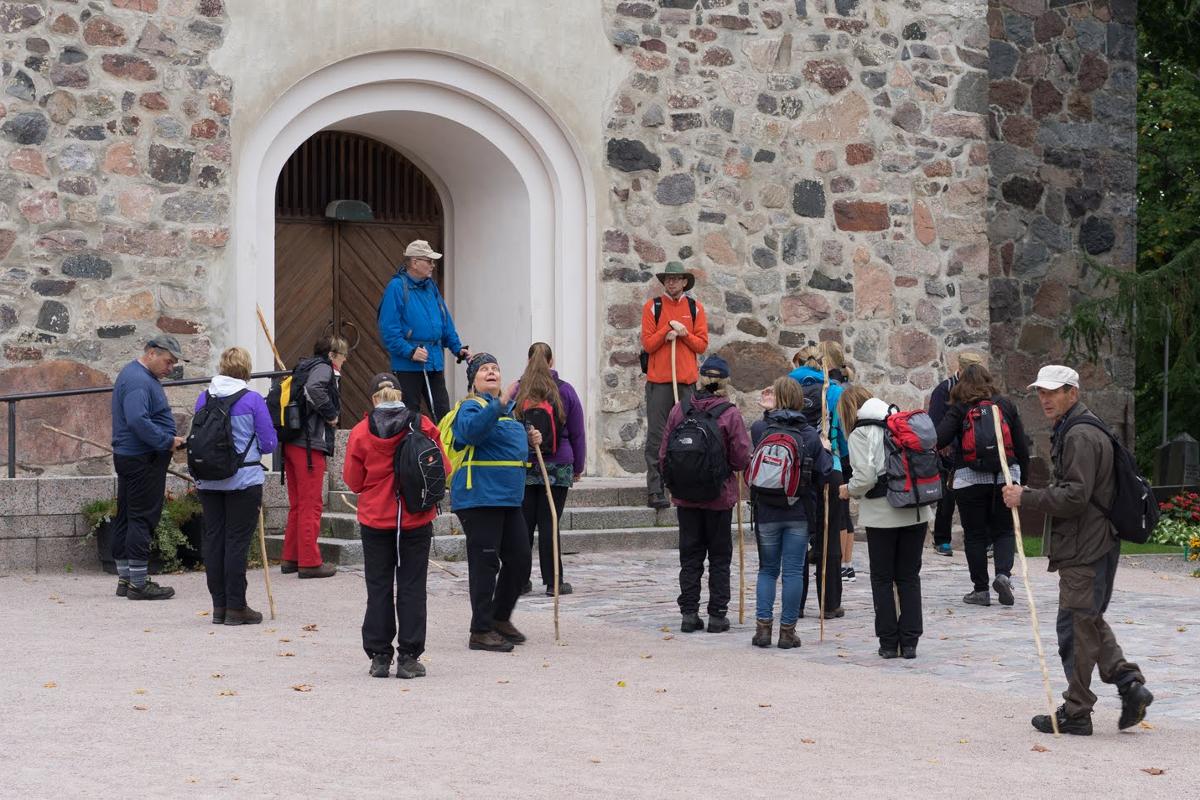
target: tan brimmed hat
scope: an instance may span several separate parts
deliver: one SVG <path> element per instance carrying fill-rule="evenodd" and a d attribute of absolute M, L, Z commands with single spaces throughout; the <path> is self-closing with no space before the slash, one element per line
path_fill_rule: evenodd
<path fill-rule="evenodd" d="M 968 351 L 964 351 L 957 354 L 957 362 L 960 369 L 964 369 L 968 366 L 973 365 L 984 365 L 984 356 L 978 352 Z"/>
<path fill-rule="evenodd" d="M 425 258 L 433 260 L 442 259 L 442 254 L 434 251 L 426 240 L 413 240 L 407 247 L 404 253 L 404 257 L 412 257 Z"/>

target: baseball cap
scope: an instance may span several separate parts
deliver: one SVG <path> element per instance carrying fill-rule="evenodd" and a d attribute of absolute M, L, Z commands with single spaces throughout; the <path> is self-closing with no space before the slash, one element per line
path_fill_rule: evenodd
<path fill-rule="evenodd" d="M 408 244 L 404 253 L 404 257 L 410 257 L 427 258 L 432 260 L 436 260 L 442 258 L 442 254 L 434 251 L 426 240 L 415 240 Z"/>
<path fill-rule="evenodd" d="M 160 334 L 150 339 L 146 344 L 146 347 L 151 347 L 169 352 L 178 360 L 185 363 L 190 361 L 183 356 L 183 352 L 178 341 L 174 336 L 167 334 Z"/>
<path fill-rule="evenodd" d="M 387 372 L 375 374 L 371 382 L 368 394 L 373 395 L 384 388 L 392 388 L 399 389 L 399 381 L 393 373 Z"/>
<path fill-rule="evenodd" d="M 1043 367 L 1038 371 L 1037 379 L 1026 388 L 1033 389 L 1038 388 L 1051 391 L 1056 390 L 1065 385 L 1079 388 L 1079 376 L 1076 371 L 1068 367 L 1060 365 L 1048 365 Z"/>

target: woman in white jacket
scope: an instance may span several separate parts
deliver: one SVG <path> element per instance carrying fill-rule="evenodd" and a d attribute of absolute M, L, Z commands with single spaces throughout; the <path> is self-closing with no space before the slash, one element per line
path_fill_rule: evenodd
<path fill-rule="evenodd" d="M 839 401 L 839 413 L 847 432 L 852 478 L 840 488 L 841 497 L 859 500 L 859 520 L 866 531 L 876 634 L 880 641 L 879 655 L 884 658 L 915 658 L 918 641 L 923 631 L 922 621 L 920 572 L 922 551 L 929 522 L 934 518 L 934 506 L 924 506 L 913 509 L 896 509 L 889 504 L 885 494 L 875 497 L 878 479 L 886 473 L 884 428 L 878 424 L 859 424 L 864 421 L 883 421 L 888 414 L 888 405 L 860 385 L 852 385 L 844 391 Z M 899 599 L 899 614 L 896 607 L 897 595 Z"/>

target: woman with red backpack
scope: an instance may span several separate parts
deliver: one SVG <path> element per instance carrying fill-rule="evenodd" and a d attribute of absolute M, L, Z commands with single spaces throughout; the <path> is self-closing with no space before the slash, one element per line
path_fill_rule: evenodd
<path fill-rule="evenodd" d="M 560 520 L 570 487 L 583 473 L 586 455 L 586 435 L 582 404 L 574 388 L 558 376 L 550 346 L 543 342 L 536 342 L 529 347 L 527 367 L 519 382 L 514 399 L 514 417 L 539 430 L 542 435 L 541 451 L 546 466 L 555 512 Z M 531 549 L 537 531 L 541 579 L 548 597 L 554 594 L 553 518 L 542 475 L 532 448 L 529 454 L 530 467 L 526 474 L 523 512 L 528 529 Z M 573 586 L 562 579 L 561 547 L 559 550 L 559 593 L 564 595 L 573 593 Z M 531 581 L 526 581 L 524 592 L 532 591 Z"/>
<path fill-rule="evenodd" d="M 950 392 L 950 405 L 937 427 L 939 448 L 956 445 L 951 478 L 955 501 L 964 530 L 964 547 L 973 587 L 963 598 L 965 604 L 989 606 L 991 602 L 988 581 L 987 549 L 992 546 L 995 565 L 995 579 L 990 583 L 1002 605 L 1014 604 L 1011 575 L 1015 554 L 1015 537 L 1011 513 L 1003 502 L 1001 489 L 1005 483 L 1000 458 L 1009 463 L 1014 483 L 1020 484 L 1028 474 L 1030 453 L 1022 422 L 1015 406 L 1009 399 L 997 394 L 989 371 L 981 364 L 971 364 L 962 369 L 958 382 Z M 993 418 L 998 409 L 1001 416 L 1004 442 L 997 442 Z"/>
<path fill-rule="evenodd" d="M 424 650 L 426 633 L 426 579 L 436 506 L 421 510 L 410 510 L 396 484 L 396 450 L 416 430 L 438 446 L 446 473 L 449 467 L 436 425 L 418 410 L 405 407 L 394 374 L 384 372 L 374 377 L 371 387 L 374 409 L 350 431 L 342 477 L 350 490 L 358 494 L 357 517 L 361 528 L 367 603 L 362 629 L 363 648 L 372 662 L 369 673 L 373 677 L 388 677 L 394 649 L 398 678 L 425 677 L 426 669 L 418 660 Z"/>

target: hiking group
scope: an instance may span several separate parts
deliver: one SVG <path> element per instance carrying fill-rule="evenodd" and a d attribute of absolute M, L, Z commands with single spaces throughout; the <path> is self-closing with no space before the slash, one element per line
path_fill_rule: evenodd
<path fill-rule="evenodd" d="M 828 340 L 797 351 L 791 371 L 760 392 L 761 417 L 749 428 L 730 396 L 731 364 L 707 351 L 708 329 L 703 305 L 688 294 L 696 278 L 677 261 L 657 275 L 666 291 L 643 306 L 641 338 L 646 400 L 647 505 L 677 508 L 681 631 L 729 631 L 734 514 L 748 498 L 759 561 L 752 645 L 796 650 L 809 587 L 809 564 L 814 564 L 820 624 L 843 616 L 843 582 L 854 582 L 852 501 L 865 532 L 878 652 L 882 658 L 916 658 L 923 627 L 920 569 L 929 523 L 936 519 L 934 549 L 950 555 L 950 516 L 959 509 L 972 587 L 964 603 L 1013 605 L 1014 519 L 1018 506 L 1046 513 L 1048 569 L 1061 573 L 1057 636 L 1068 689 L 1054 721 L 1067 733 L 1090 734 L 1092 668 L 1121 692 L 1123 729 L 1139 722 L 1153 699 L 1137 666 L 1126 661 L 1103 617 L 1112 593 L 1121 540 L 1141 537 L 1155 506 L 1136 493 L 1141 484 L 1127 452 L 1079 399 L 1079 375 L 1067 366 L 1047 365 L 1031 385 L 1052 423 L 1053 484 L 1044 489 L 1028 488 L 1029 443 L 1014 403 L 998 393 L 980 354 L 959 353 L 957 373 L 935 389 L 928 410 L 900 410 L 859 383 L 839 344 Z M 373 408 L 350 430 L 342 478 L 358 499 L 367 598 L 361 639 L 374 676 L 425 676 L 426 584 L 434 521 L 445 495 L 466 536 L 470 609 L 469 648 L 506 653 L 527 640 L 511 621 L 518 598 L 532 589 L 532 542 L 537 533 L 541 579 L 548 595 L 570 594 L 554 534 L 570 489 L 585 469 L 586 441 L 583 406 L 573 387 L 558 376 L 549 344 L 531 344 L 522 378 L 505 386 L 496 357 L 464 346 L 431 275 L 440 255 L 420 241 L 411 244 L 379 307 L 379 329 L 392 363 L 370 383 Z M 323 562 L 318 541 L 326 471 L 341 413 L 339 379 L 350 351 L 344 339 L 324 338 L 265 398 L 248 390 L 250 355 L 237 346 L 222 353 L 219 373 L 197 400 L 187 457 L 204 509 L 204 553 L 215 624 L 259 623 L 263 616 L 246 605 L 246 554 L 262 507 L 263 456 L 281 444 L 289 507 L 280 572 L 306 578 L 329 577 L 337 568 Z M 119 488 L 113 547 L 119 571 L 118 594 L 135 600 L 169 598 L 174 592 L 147 579 L 150 535 L 157 523 L 171 453 L 182 446 L 161 382 L 183 357 L 177 340 L 163 334 L 121 372 L 113 392 L 113 448 Z M 451 407 L 446 393 L 445 349 L 466 362 L 467 396 Z M 699 614 L 706 561 L 708 573 L 707 624 Z M 775 635 L 776 583 L 781 581 L 778 639 Z M 1036 729 L 1051 731 L 1050 716 L 1033 719 Z"/>

